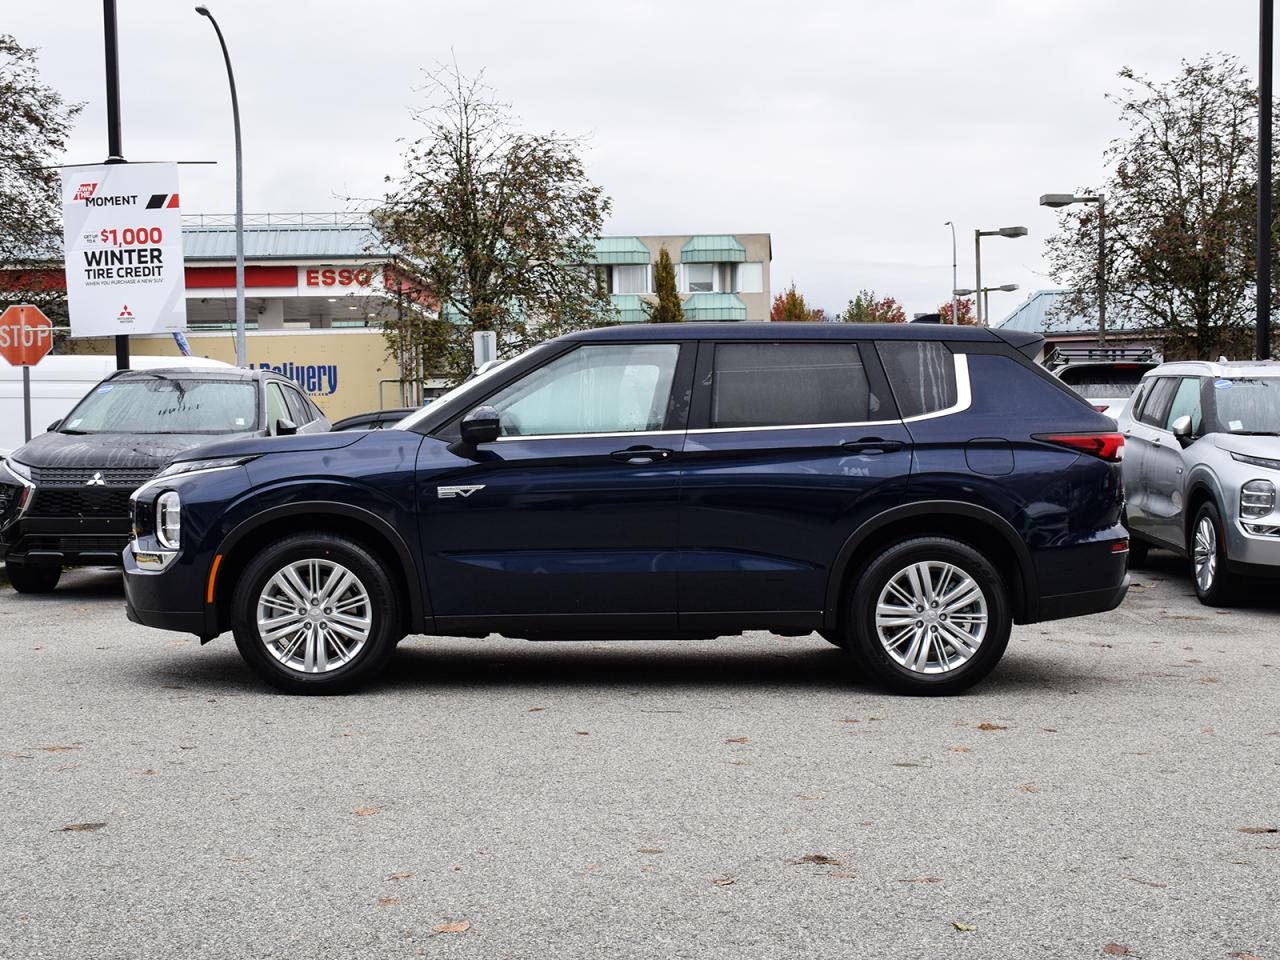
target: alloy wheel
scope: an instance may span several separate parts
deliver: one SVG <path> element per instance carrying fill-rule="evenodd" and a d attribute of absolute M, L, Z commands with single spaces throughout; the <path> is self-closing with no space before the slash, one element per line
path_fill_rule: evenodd
<path fill-rule="evenodd" d="M 956 564 L 939 561 L 923 561 L 909 565 L 890 578 L 880 593 L 875 611 L 875 625 L 879 641 L 891 659 L 912 672 L 924 674 L 948 673 L 959 668 L 974 656 L 986 635 L 989 617 L 987 598 L 976 580 Z"/>
<path fill-rule="evenodd" d="M 1197 583 L 1202 592 L 1208 592 L 1213 586 L 1216 575 L 1217 555 L 1217 538 L 1216 529 L 1210 517 L 1202 516 L 1197 525 L 1193 549 L 1193 559 L 1194 571 Z"/>
<path fill-rule="evenodd" d="M 368 591 L 359 578 L 343 565 L 322 559 L 306 559 L 287 564 L 267 580 L 259 595 L 256 612 L 258 633 L 265 648 L 274 658 L 289 669 L 303 673 L 329 673 L 352 661 L 366 645 L 372 632 L 372 609 Z"/>

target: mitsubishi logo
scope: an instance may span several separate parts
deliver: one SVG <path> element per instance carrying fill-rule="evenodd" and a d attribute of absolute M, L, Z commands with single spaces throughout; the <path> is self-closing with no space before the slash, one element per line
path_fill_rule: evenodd
<path fill-rule="evenodd" d="M 91 478 L 85 482 L 85 485 L 90 486 L 101 486 L 106 484 L 102 476 L 101 472 L 95 472 Z"/>
<path fill-rule="evenodd" d="M 460 497 L 467 498 L 478 491 L 484 489 L 484 484 L 478 485 L 442 486 L 437 487 L 437 495 L 439 499 L 448 499 Z"/>

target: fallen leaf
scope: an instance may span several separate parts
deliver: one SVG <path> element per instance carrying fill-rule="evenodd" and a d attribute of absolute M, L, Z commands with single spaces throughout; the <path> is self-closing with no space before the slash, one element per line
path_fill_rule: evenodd
<path fill-rule="evenodd" d="M 1262 960 L 1262 958 L 1251 953 L 1240 951 L 1234 951 L 1228 955 L 1235 960 Z"/>
<path fill-rule="evenodd" d="M 391 875 L 386 878 L 387 881 L 400 881 L 410 879 L 417 875 L 415 872 L 405 871 L 407 872 L 399 872 Z"/>
<path fill-rule="evenodd" d="M 8 751 L 0 752 L 0 757 L 12 759 L 32 759 L 34 755 Z"/>
<path fill-rule="evenodd" d="M 1103 948 L 1104 955 L 1125 956 L 1130 956 L 1131 952 L 1127 946 L 1115 943 L 1108 943 Z"/>
<path fill-rule="evenodd" d="M 636 851 L 645 854 L 661 854 L 665 852 L 662 848 L 650 847 L 640 848 Z"/>
<path fill-rule="evenodd" d="M 353 812 L 354 815 L 360 817 L 365 817 L 375 815 L 380 813 L 382 809 L 375 807 L 361 807 L 355 809 Z"/>
<path fill-rule="evenodd" d="M 874 715 L 867 718 L 871 721 L 881 721 L 883 717 Z"/>
<path fill-rule="evenodd" d="M 711 881 L 714 885 L 722 887 L 731 885 L 736 882 L 736 878 L 728 876 L 723 876 L 721 877 L 715 878 Z"/>
<path fill-rule="evenodd" d="M 918 883 L 931 884 L 943 882 L 943 878 L 932 876 L 924 876 L 926 877 L 900 879 L 896 882 L 903 883 Z"/>
<path fill-rule="evenodd" d="M 1247 834 L 1272 834 L 1280 832 L 1280 829 L 1274 827 L 1252 826 L 1238 828 L 1240 832 Z"/>
<path fill-rule="evenodd" d="M 1199 682 L 1207 684 L 1215 684 L 1220 682 L 1217 677 L 1208 676 L 1200 678 Z"/>
<path fill-rule="evenodd" d="M 534 708 L 529 708 L 527 712 L 541 712 L 546 709 L 543 707 L 532 707 Z"/>
<path fill-rule="evenodd" d="M 590 731 L 581 730 L 577 730 L 574 734 L 581 736 L 588 736 Z"/>
<path fill-rule="evenodd" d="M 838 722 L 845 724 L 854 724 L 862 722 L 860 719 L 854 718 L 846 718 L 841 720 Z"/>
<path fill-rule="evenodd" d="M 67 746 L 57 745 L 52 746 L 44 746 L 36 748 L 44 752 L 55 753 L 70 752 L 79 749 L 78 745 L 71 745 Z"/>
<path fill-rule="evenodd" d="M 842 866 L 843 862 L 835 858 L 822 854 L 809 854 L 799 858 L 787 862 L 793 865 L 811 864 L 820 865 L 827 865 Z"/>
<path fill-rule="evenodd" d="M 384 907 L 396 905 L 400 904 L 400 898 L 396 897 L 391 897 L 379 896 L 377 902 L 377 906 Z"/>
<path fill-rule="evenodd" d="M 818 793 L 814 794 L 797 794 L 795 795 L 797 799 L 809 801 L 820 800 L 824 798 L 823 793 Z"/>
<path fill-rule="evenodd" d="M 977 926 L 956 921 L 952 921 L 954 927 L 957 931 L 968 932 L 973 932 L 977 930 Z"/>
<path fill-rule="evenodd" d="M 139 771 L 140 775 L 156 775 L 156 770 L 148 768 L 143 770 Z"/>
<path fill-rule="evenodd" d="M 1168 885 L 1164 883 L 1146 880 L 1133 876 L 1126 876 L 1125 879 L 1144 885 L 1156 888 L 1166 888 Z"/>
<path fill-rule="evenodd" d="M 1037 794 L 1041 792 L 1040 788 L 1030 783 L 1024 783 L 1018 788 L 1023 792 L 1033 794 Z"/>
<path fill-rule="evenodd" d="M 79 823 L 69 824 L 63 827 L 60 832 L 90 832 L 98 830 L 106 826 L 106 822 L 99 822 L 95 823 L 91 822 L 89 823 Z"/>
<path fill-rule="evenodd" d="M 745 744 L 749 742 L 749 738 L 745 736 L 741 736 L 737 737 L 729 738 L 724 741 L 727 744 Z"/>
<path fill-rule="evenodd" d="M 965 753 L 971 752 L 971 748 L 960 746 L 948 748 L 950 752 Z"/>
<path fill-rule="evenodd" d="M 465 921 L 450 922 L 439 924 L 432 927 L 432 931 L 437 934 L 442 934 L 463 933 L 470 929 L 470 921 Z"/>
<path fill-rule="evenodd" d="M 989 722 L 982 722 L 977 728 L 983 731 L 997 731 L 1008 730 L 1007 726 Z"/>
<path fill-rule="evenodd" d="M 752 765 L 750 761 L 742 760 L 734 760 L 730 761 L 731 765 L 746 766 Z"/>
<path fill-rule="evenodd" d="M 1212 726 L 1205 726 L 1200 729 L 1200 732 L 1208 734 L 1214 734 L 1216 729 Z"/>
<path fill-rule="evenodd" d="M 1056 733 L 1058 732 L 1057 728 L 1046 727 L 1042 727 L 1042 732 Z"/>
<path fill-rule="evenodd" d="M 920 764 L 915 762 L 894 762 L 892 765 L 896 767 L 912 768 L 921 766 Z"/>

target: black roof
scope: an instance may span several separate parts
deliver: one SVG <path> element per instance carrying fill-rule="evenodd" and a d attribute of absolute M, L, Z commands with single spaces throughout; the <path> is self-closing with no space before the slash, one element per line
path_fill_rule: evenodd
<path fill-rule="evenodd" d="M 873 324 L 830 322 L 815 323 L 801 322 L 758 322 L 691 322 L 671 324 L 628 324 L 590 330 L 566 335 L 565 340 L 601 340 L 605 341 L 730 339 L 735 340 L 930 340 L 981 342 L 1014 342 L 1011 338 L 984 327 L 926 324 L 891 323 Z"/>

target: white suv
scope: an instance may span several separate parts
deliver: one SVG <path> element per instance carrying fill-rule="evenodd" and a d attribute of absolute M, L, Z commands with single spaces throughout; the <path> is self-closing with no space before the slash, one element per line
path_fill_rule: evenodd
<path fill-rule="evenodd" d="M 1280 482 L 1280 362 L 1185 362 L 1165 363 L 1148 372 L 1117 420 L 1126 440 L 1124 475 L 1127 496 L 1125 521 L 1131 535 L 1131 566 L 1142 562 L 1148 545 L 1169 548 L 1190 559 L 1197 595 L 1204 604 L 1227 604 L 1240 578 L 1280 578 L 1280 514 L 1277 510 L 1277 486 Z"/>

